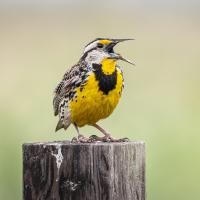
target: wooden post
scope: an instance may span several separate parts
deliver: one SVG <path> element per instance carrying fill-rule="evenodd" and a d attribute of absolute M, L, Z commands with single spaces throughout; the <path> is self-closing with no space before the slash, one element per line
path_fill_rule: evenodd
<path fill-rule="evenodd" d="M 135 142 L 113 143 L 87 143 L 75 144 L 68 141 L 61 141 L 59 142 L 29 143 L 23 145 L 23 185 L 24 189 L 23 194 L 24 200 L 145 200 L 145 143 L 139 141 Z"/>

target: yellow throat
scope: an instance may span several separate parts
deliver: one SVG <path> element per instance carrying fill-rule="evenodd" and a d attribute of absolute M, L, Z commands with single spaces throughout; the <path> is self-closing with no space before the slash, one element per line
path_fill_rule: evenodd
<path fill-rule="evenodd" d="M 102 67 L 102 70 L 105 75 L 111 75 L 113 72 L 114 74 L 114 72 L 116 68 L 116 63 L 117 61 L 113 59 L 112 59 L 107 58 L 103 59 L 101 63 Z"/>

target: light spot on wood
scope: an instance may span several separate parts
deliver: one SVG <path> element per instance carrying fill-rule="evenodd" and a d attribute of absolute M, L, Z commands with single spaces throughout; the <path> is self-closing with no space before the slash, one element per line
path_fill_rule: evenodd
<path fill-rule="evenodd" d="M 56 181 L 60 180 L 59 179 L 59 173 L 60 167 L 62 163 L 63 159 L 63 157 L 61 149 L 61 144 L 57 144 L 56 146 L 57 152 L 57 154 L 52 153 L 52 155 L 56 158 L 57 172 L 57 177 Z"/>

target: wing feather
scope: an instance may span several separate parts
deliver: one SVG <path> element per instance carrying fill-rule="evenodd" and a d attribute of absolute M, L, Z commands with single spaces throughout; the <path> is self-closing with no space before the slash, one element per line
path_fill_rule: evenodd
<path fill-rule="evenodd" d="M 62 101 L 67 94 L 73 89 L 72 87 L 77 80 L 79 79 L 80 75 L 79 68 L 79 64 L 75 65 L 69 70 L 67 70 L 63 77 L 63 78 L 59 84 L 57 86 L 54 91 L 55 96 L 54 96 L 53 100 L 54 114 L 55 116 L 58 115 L 59 111 L 59 106 Z"/>
<path fill-rule="evenodd" d="M 87 78 L 87 74 L 90 69 L 89 69 L 87 65 L 84 61 L 80 61 L 78 64 L 74 65 L 71 69 L 67 70 L 63 77 L 61 81 L 57 86 L 54 91 L 55 97 L 54 95 L 53 102 L 54 114 L 55 116 L 59 115 L 59 121 L 56 128 L 56 131 L 62 128 L 67 129 L 68 127 L 71 123 L 71 118 L 70 114 L 69 103 L 71 96 L 74 92 L 77 87 L 80 86 L 84 85 Z"/>

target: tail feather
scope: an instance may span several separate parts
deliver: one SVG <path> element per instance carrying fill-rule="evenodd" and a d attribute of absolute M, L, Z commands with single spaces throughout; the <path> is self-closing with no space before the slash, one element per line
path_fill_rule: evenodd
<path fill-rule="evenodd" d="M 69 127 L 71 123 L 65 124 L 63 121 L 59 120 L 56 127 L 55 132 L 56 132 L 61 129 L 64 128 L 65 130 Z"/>

